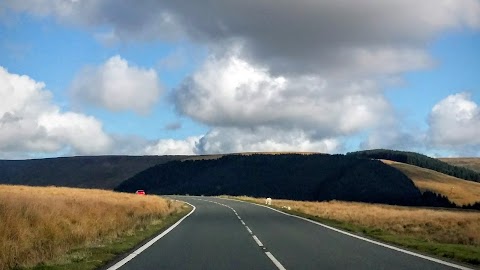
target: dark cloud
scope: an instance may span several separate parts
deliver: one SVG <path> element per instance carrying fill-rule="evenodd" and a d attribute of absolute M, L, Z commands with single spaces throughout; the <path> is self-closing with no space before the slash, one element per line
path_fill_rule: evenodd
<path fill-rule="evenodd" d="M 236 44 L 243 44 L 243 58 L 267 64 L 271 69 L 292 72 L 312 72 L 329 73 L 331 69 L 360 64 L 360 69 L 362 63 L 355 63 L 362 54 L 372 54 L 377 56 L 383 52 L 416 52 L 421 49 L 437 34 L 448 29 L 465 26 L 480 28 L 480 3 L 475 0 L 441 1 L 434 0 L 416 1 L 376 1 L 372 0 L 350 1 L 303 0 L 295 1 L 257 0 L 238 1 L 226 0 L 192 1 L 181 0 L 173 1 L 163 1 L 147 0 L 139 2 L 134 0 L 120 1 L 108 0 L 60 1 L 43 1 L 7 0 L 6 6 L 39 14 L 53 14 L 63 21 L 68 21 L 88 26 L 111 26 L 113 34 L 124 40 L 149 39 L 168 39 L 186 37 L 194 41 L 207 44 L 218 53 L 225 53 L 224 48 Z"/>

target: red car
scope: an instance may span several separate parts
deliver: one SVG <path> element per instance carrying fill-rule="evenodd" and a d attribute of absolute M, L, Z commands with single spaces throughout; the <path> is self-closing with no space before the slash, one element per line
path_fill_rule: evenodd
<path fill-rule="evenodd" d="M 137 190 L 135 193 L 139 195 L 146 195 L 145 191 L 143 190 Z"/>

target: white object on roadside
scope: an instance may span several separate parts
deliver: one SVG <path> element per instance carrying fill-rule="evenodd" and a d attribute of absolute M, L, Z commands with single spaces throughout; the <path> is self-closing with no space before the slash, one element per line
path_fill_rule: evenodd
<path fill-rule="evenodd" d="M 272 201 L 273 200 L 269 197 L 270 198 L 266 198 L 266 200 L 265 204 L 267 205 L 271 205 Z"/>

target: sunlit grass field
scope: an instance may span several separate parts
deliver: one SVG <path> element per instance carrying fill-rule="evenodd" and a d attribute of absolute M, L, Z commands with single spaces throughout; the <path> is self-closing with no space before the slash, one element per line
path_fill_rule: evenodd
<path fill-rule="evenodd" d="M 436 210 L 432 209 L 374 204 L 336 201 L 324 202 L 310 202 L 273 199 L 272 206 L 297 215 L 302 215 L 339 228 L 373 237 L 381 240 L 441 256 L 478 265 L 480 264 L 480 212 L 476 211 Z M 264 204 L 266 199 L 241 196 L 233 198 Z M 291 207 L 289 212 L 285 207 Z"/>
<path fill-rule="evenodd" d="M 428 190 L 447 196 L 449 200 L 459 205 L 472 204 L 480 201 L 480 183 L 465 180 L 454 177 L 431 170 L 407 164 L 384 160 L 384 162 L 398 169 L 410 178 L 420 190 Z"/>
<path fill-rule="evenodd" d="M 478 172 L 480 172 L 480 158 L 476 157 L 478 158 L 439 158 L 439 160 L 443 161 L 456 166 L 460 166 L 464 167 L 469 168 Z"/>
<path fill-rule="evenodd" d="M 0 185 L 0 270 L 18 267 L 28 267 L 60 257 L 77 248 L 101 246 L 114 241 L 119 238 L 133 235 L 153 224 L 160 225 L 170 217 L 184 211 L 182 203 L 161 198 L 157 196 L 143 196 L 132 194 L 117 193 L 101 190 L 51 187 L 36 187 Z"/>

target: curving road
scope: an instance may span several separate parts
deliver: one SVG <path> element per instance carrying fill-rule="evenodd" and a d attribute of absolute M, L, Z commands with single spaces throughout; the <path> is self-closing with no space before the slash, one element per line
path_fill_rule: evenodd
<path fill-rule="evenodd" d="M 208 197 L 190 197 L 178 196 L 174 198 L 190 203 L 196 207 L 195 211 L 174 228 L 148 247 L 134 253 L 108 269 L 132 270 L 137 269 L 203 269 L 209 270 L 224 269 L 335 269 L 390 269 L 420 269 L 424 270 L 435 269 L 470 269 L 468 268 L 416 254 L 399 250 L 354 236 L 339 232 L 323 226 L 281 213 L 272 209 L 244 202 Z"/>

